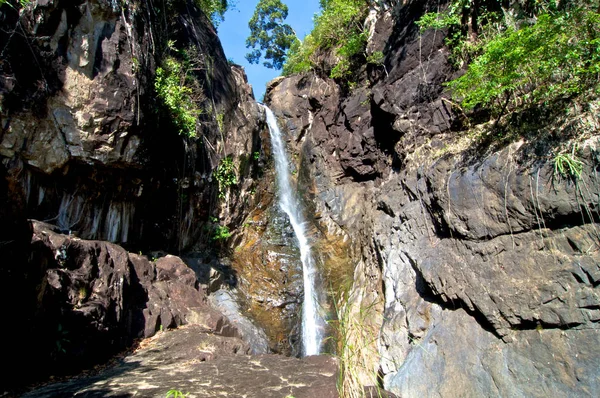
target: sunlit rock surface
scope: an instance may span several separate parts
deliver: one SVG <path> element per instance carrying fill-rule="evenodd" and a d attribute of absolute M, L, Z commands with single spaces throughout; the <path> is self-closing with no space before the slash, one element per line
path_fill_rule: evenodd
<path fill-rule="evenodd" d="M 274 355 L 261 355 L 253 356 L 243 355 L 248 347 L 239 340 L 225 339 L 219 336 L 205 333 L 203 329 L 196 326 L 187 326 L 176 330 L 160 333 L 136 353 L 124 359 L 121 364 L 98 375 L 46 387 L 24 395 L 30 398 L 65 396 L 80 396 L 84 397 L 105 396 L 131 397 L 135 396 L 154 397 L 164 397 L 169 390 L 178 390 L 190 397 L 252 397 L 279 398 L 290 396 L 301 398 L 338 398 L 336 387 L 337 375 L 337 363 L 334 357 L 316 356 L 300 359 Z"/>

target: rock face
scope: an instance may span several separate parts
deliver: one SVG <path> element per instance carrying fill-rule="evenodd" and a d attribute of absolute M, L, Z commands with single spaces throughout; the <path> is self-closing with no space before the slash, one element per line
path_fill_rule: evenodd
<path fill-rule="evenodd" d="M 369 303 L 384 302 L 373 319 L 379 331 L 377 364 L 373 356 L 371 366 L 382 374 L 385 388 L 403 397 L 440 396 L 545 396 L 557 391 L 559 395 L 587 396 L 598 388 L 600 292 L 598 286 L 600 267 L 598 224 L 598 130 L 581 145 L 584 171 L 578 182 L 559 176 L 548 153 L 562 143 L 561 138 L 541 137 L 535 131 L 510 144 L 490 144 L 488 137 L 474 138 L 459 130 L 462 122 L 446 97 L 442 84 L 455 74 L 443 43 L 444 31 L 426 31 L 421 38 L 414 21 L 438 3 L 406 1 L 378 14 L 368 51 L 385 50 L 385 65 L 364 67 L 356 87 L 349 93 L 330 79 L 313 74 L 293 76 L 273 82 L 265 98 L 288 133 L 290 149 L 297 153 L 322 229 L 351 241 L 349 254 L 355 265 L 353 293 Z"/>
<path fill-rule="evenodd" d="M 23 379 L 41 377 L 50 373 L 71 372 L 105 361 L 118 352 L 128 348 L 135 339 L 153 336 L 157 331 L 193 323 L 205 331 L 228 337 L 240 336 L 238 330 L 220 313 L 209 306 L 194 272 L 177 257 L 168 255 L 151 262 L 147 257 L 130 253 L 112 243 L 101 241 L 90 241 L 55 233 L 49 225 L 34 222 L 34 230 L 26 279 L 28 283 L 21 286 L 29 299 L 37 300 L 31 304 L 37 311 L 27 319 L 29 330 L 25 332 L 22 356 L 38 358 L 35 364 L 29 364 L 28 372 L 16 369 Z"/>
<path fill-rule="evenodd" d="M 3 55 L 0 65 L 1 126 L 0 157 L 21 189 L 27 217 L 54 223 L 63 231 L 73 230 L 84 239 L 100 239 L 138 247 L 176 251 L 207 241 L 215 224 L 232 225 L 246 209 L 255 163 L 248 161 L 252 152 L 260 152 L 259 111 L 241 69 L 228 64 L 212 25 L 190 0 L 121 3 L 107 0 L 71 2 L 52 1 L 33 2 L 19 12 L 7 6 L 3 7 L 3 30 L 0 36 Z M 196 140 L 180 136 L 170 114 L 166 112 L 154 89 L 155 72 L 168 56 L 181 56 L 185 53 L 191 64 L 186 68 L 187 80 L 193 83 L 194 102 L 201 111 Z M 225 156 L 232 157 L 237 185 L 223 190 L 226 196 L 218 198 L 218 185 L 211 174 Z"/>
<path fill-rule="evenodd" d="M 118 243 L 134 252 L 178 252 L 195 249 L 206 252 L 209 257 L 227 249 L 227 244 L 213 239 L 220 228 L 237 228 L 254 202 L 253 195 L 263 159 L 261 113 L 242 68 L 228 63 L 212 24 L 191 0 L 118 2 L 110 0 L 70 1 L 44 0 L 13 8 L 6 4 L 1 7 L 0 58 L 0 237 L 2 300 L 16 304 L 4 314 L 20 327 L 3 328 L 4 341 L 12 341 L 8 354 L 15 373 L 3 379 L 11 383 L 46 375 L 50 371 L 78 369 L 89 364 L 89 358 L 99 361 L 130 345 L 134 338 L 152 336 L 158 329 L 206 321 L 205 328 L 238 338 L 240 333 L 208 306 L 194 273 L 175 257 L 163 257 L 154 262 L 111 243 Z M 159 99 L 155 87 L 156 70 L 170 57 L 187 60 L 185 73 L 199 111 L 196 139 L 180 135 L 173 117 Z M 214 171 L 228 157 L 235 183 L 220 187 Z M 50 225 L 37 224 L 32 242 L 29 219 L 42 220 Z M 219 288 L 220 281 L 215 280 L 209 289 Z"/>
<path fill-rule="evenodd" d="M 187 326 L 177 330 L 161 333 L 145 347 L 126 359 L 119 365 L 96 376 L 76 380 L 39 389 L 23 396 L 30 397 L 80 396 L 84 397 L 105 396 L 128 397 L 132 396 L 163 397 L 171 390 L 178 390 L 190 397 L 268 397 L 278 398 L 289 396 L 308 398 L 316 397 L 329 398 L 338 397 L 336 388 L 337 364 L 333 357 L 317 356 L 300 359 L 271 355 L 246 356 L 242 354 L 247 347 L 241 342 L 205 333 L 202 329 L 195 326 Z M 170 355 L 165 359 L 164 352 Z"/>
<path fill-rule="evenodd" d="M 268 170 L 267 174 L 259 186 L 257 196 L 258 204 L 248 215 L 238 236 L 234 239 L 235 249 L 231 256 L 231 266 L 236 275 L 238 290 L 245 296 L 244 308 L 268 334 L 271 348 L 275 352 L 287 354 L 296 354 L 300 352 L 299 330 L 300 310 L 303 288 L 300 254 L 293 230 L 286 215 L 279 207 L 276 197 L 276 185 L 269 182 L 274 180 L 273 170 Z"/>

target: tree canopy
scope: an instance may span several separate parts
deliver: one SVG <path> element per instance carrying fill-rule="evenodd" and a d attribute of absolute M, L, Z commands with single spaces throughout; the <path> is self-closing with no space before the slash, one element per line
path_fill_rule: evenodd
<path fill-rule="evenodd" d="M 330 71 L 330 77 L 348 80 L 356 66 L 370 61 L 364 57 L 367 38 L 367 34 L 364 30 L 363 22 L 369 10 L 369 0 L 320 0 L 321 13 L 314 18 L 314 27 L 311 33 L 304 38 L 303 42 L 295 44 L 290 49 L 283 71 L 285 75 L 304 72 L 317 67 L 318 54 L 329 51 L 336 56 L 337 60 Z"/>
<path fill-rule="evenodd" d="M 203 11 L 211 20 L 214 26 L 217 27 L 224 19 L 224 14 L 228 9 L 232 2 L 227 0 L 197 0 L 197 4 Z"/>
<path fill-rule="evenodd" d="M 246 58 L 250 64 L 258 64 L 261 58 L 264 58 L 263 65 L 269 68 L 281 69 L 285 61 L 287 50 L 298 40 L 295 33 L 290 25 L 284 23 L 288 13 L 288 7 L 279 0 L 260 0 L 250 21 L 249 20 L 250 35 L 246 41 L 246 47 L 254 49 L 246 54 Z"/>

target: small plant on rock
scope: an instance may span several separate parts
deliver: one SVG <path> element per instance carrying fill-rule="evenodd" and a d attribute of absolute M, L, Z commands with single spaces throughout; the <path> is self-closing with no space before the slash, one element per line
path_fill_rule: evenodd
<path fill-rule="evenodd" d="M 555 175 L 559 175 L 566 178 L 571 178 L 576 180 L 580 178 L 583 170 L 583 162 L 576 157 L 575 150 L 575 146 L 570 153 L 560 153 L 555 156 L 554 161 L 554 171 Z"/>
<path fill-rule="evenodd" d="M 166 395 L 165 398 L 184 398 L 188 396 L 190 394 L 188 393 L 184 393 L 180 390 L 172 389 L 173 390 L 169 390 Z"/>
<path fill-rule="evenodd" d="M 186 73 L 181 63 L 174 58 L 168 57 L 163 63 L 162 67 L 157 68 L 155 80 L 155 89 L 159 98 L 161 99 L 172 117 L 174 123 L 177 127 L 180 134 L 192 138 L 197 137 L 196 130 L 196 126 L 197 116 L 201 113 L 200 109 L 196 107 L 192 99 L 192 90 L 185 85 L 185 77 Z"/>
<path fill-rule="evenodd" d="M 225 196 L 226 189 L 233 185 L 237 184 L 237 179 L 233 163 L 232 157 L 224 157 L 220 162 L 215 172 L 214 171 L 214 175 L 219 185 L 219 198 L 224 198 Z"/>
<path fill-rule="evenodd" d="M 222 226 L 218 225 L 215 229 L 212 238 L 213 241 L 219 241 L 228 239 L 232 234 L 227 226 Z"/>
<path fill-rule="evenodd" d="M 344 80 L 352 77 L 352 72 L 366 57 L 365 50 L 367 39 L 367 33 L 363 26 L 363 22 L 369 9 L 370 3 L 365 0 L 321 0 L 322 12 L 314 18 L 314 29 L 302 42 L 296 41 L 292 44 L 288 52 L 283 70 L 284 75 L 303 72 L 317 67 L 320 54 L 326 51 L 331 51 L 336 56 L 337 61 L 330 72 L 330 77 Z"/>

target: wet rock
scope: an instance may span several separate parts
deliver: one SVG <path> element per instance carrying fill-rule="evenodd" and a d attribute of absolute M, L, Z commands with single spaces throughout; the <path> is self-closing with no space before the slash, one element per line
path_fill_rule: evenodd
<path fill-rule="evenodd" d="M 280 353 L 290 354 L 299 352 L 299 313 L 302 291 L 302 265 L 293 230 L 285 214 L 274 200 L 275 196 L 275 187 L 271 182 L 273 170 L 266 170 L 267 175 L 258 187 L 257 196 L 258 203 L 245 219 L 231 257 L 231 264 L 240 306 L 246 314 L 254 320 L 267 334 L 270 350 Z"/>
<path fill-rule="evenodd" d="M 248 356 L 244 354 L 248 347 L 238 339 L 220 337 L 204 333 L 201 329 L 191 326 L 160 334 L 144 348 L 125 358 L 121 364 L 96 376 L 74 380 L 65 383 L 50 385 L 24 395 L 24 397 L 52 397 L 57 395 L 90 397 L 95 396 L 129 396 L 164 397 L 169 390 L 175 389 L 194 397 L 213 397 L 217 396 L 238 397 L 266 397 L 281 398 L 289 395 L 300 398 L 310 398 L 314 397 L 331 398 L 338 397 L 336 388 L 337 364 L 333 357 L 317 356 L 300 359 L 273 355 Z"/>
<path fill-rule="evenodd" d="M 246 317 L 242 312 L 238 303 L 237 292 L 226 290 L 219 290 L 208 296 L 208 299 L 212 306 L 222 313 L 236 329 L 236 335 L 248 343 L 252 354 L 264 354 L 269 353 L 269 343 L 265 332 L 260 328 L 253 324 L 251 320 Z"/>

